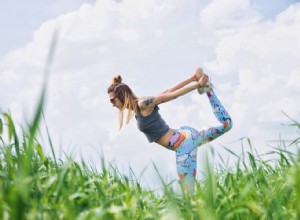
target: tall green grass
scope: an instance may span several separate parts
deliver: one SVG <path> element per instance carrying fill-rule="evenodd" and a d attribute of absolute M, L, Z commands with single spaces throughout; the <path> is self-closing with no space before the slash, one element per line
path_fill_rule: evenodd
<path fill-rule="evenodd" d="M 37 137 L 37 133 L 42 116 L 42 111 L 44 100 L 42 93 L 32 122 L 18 135 L 16 131 L 15 123 L 9 113 L 1 113 L 0 119 L 0 219 L 139 219 L 279 219 L 300 219 L 300 153 L 293 154 L 287 148 L 277 147 L 271 152 L 275 159 L 271 161 L 265 161 L 252 151 L 245 152 L 243 156 L 235 155 L 232 151 L 232 157 L 238 157 L 237 163 L 234 168 L 223 167 L 216 170 L 207 160 L 206 178 L 197 184 L 195 195 L 177 193 L 170 185 L 163 183 L 163 194 L 142 187 L 136 179 L 123 175 L 114 166 L 108 165 L 102 158 L 102 166 L 99 170 L 94 167 L 88 166 L 84 161 L 80 162 L 75 161 L 70 157 L 63 161 L 57 161 L 54 154 L 50 156 L 46 155 Z M 300 130 L 300 124 L 294 121 L 291 125 Z M 299 145 L 299 137 L 291 144 L 295 146 Z M 249 139 L 247 144 L 253 148 Z"/>

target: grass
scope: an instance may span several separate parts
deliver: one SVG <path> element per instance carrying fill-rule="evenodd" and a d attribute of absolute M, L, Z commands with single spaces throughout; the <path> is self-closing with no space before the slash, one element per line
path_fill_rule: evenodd
<path fill-rule="evenodd" d="M 52 156 L 46 155 L 43 148 L 38 139 L 38 132 L 43 113 L 43 108 L 45 100 L 46 82 L 54 52 L 56 41 L 54 37 L 45 70 L 45 83 L 32 122 L 25 126 L 21 133 L 17 134 L 15 124 L 10 114 L 6 112 L 0 114 L 0 219 L 10 219 L 14 220 L 27 219 L 73 219 L 84 220 L 105 219 L 112 220 L 116 219 L 127 220 L 139 219 L 143 220 L 196 219 L 215 220 L 238 219 L 242 220 L 253 219 L 300 219 L 300 150 L 295 154 L 291 153 L 286 147 L 276 147 L 271 153 L 274 159 L 270 161 L 266 161 L 256 154 L 250 140 L 248 141 L 251 151 L 245 152 L 240 156 L 231 151 L 232 157 L 237 157 L 236 167 L 220 167 L 216 170 L 207 160 L 206 178 L 202 181 L 197 183 L 195 195 L 177 193 L 170 185 L 163 182 L 163 194 L 143 188 L 135 178 L 122 175 L 115 166 L 110 165 L 103 159 L 100 171 L 93 167 L 87 165 L 84 161 L 78 162 L 69 157 L 64 161 L 56 159 L 50 136 L 47 137 L 52 148 Z M 291 145 L 297 147 L 300 141 L 300 135 Z M 292 126 L 296 127 L 300 132 L 300 124 L 293 120 Z"/>
<path fill-rule="evenodd" d="M 0 119 L 0 219 L 131 219 L 242 219 L 300 219 L 300 163 L 299 150 L 296 155 L 289 152 L 287 148 L 277 147 L 271 153 L 276 159 L 269 161 L 265 161 L 251 151 L 239 156 L 232 152 L 232 156 L 238 158 L 236 166 L 232 168 L 222 167 L 217 170 L 207 161 L 206 179 L 198 183 L 195 195 L 177 194 L 172 187 L 164 183 L 163 194 L 143 188 L 136 179 L 121 174 L 116 168 L 102 160 L 102 166 L 100 172 L 93 167 L 87 166 L 84 161 L 79 163 L 69 157 L 64 161 L 57 161 L 53 150 L 53 156 L 47 156 L 37 138 L 37 133 L 42 116 L 42 111 L 44 100 L 44 93 L 42 93 L 33 119 L 23 131 L 21 135 L 17 135 L 16 128 L 10 113 L 1 113 Z M 294 120 L 292 126 L 296 126 L 300 131 L 300 124 Z M 295 146 L 299 145 L 299 137 L 291 144 Z M 249 139 L 248 144 L 252 147 Z M 49 143 L 51 139 L 48 135 Z"/>

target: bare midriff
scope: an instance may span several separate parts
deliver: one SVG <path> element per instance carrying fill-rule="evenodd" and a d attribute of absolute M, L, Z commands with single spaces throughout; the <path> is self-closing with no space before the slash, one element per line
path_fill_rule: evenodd
<path fill-rule="evenodd" d="M 168 148 L 169 142 L 171 138 L 174 133 L 174 129 L 172 129 L 170 128 L 167 133 L 164 134 L 161 138 L 156 141 L 156 143 L 165 147 Z"/>

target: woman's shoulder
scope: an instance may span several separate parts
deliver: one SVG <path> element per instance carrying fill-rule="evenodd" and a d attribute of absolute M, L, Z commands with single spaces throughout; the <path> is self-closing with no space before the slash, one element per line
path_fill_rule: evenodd
<path fill-rule="evenodd" d="M 153 108 L 155 106 L 154 101 L 155 97 L 153 96 L 143 96 L 145 97 L 140 97 L 138 100 L 138 104 L 139 108 L 143 109 L 146 108 Z"/>
<path fill-rule="evenodd" d="M 155 97 L 153 96 L 146 96 L 138 98 L 138 107 L 140 111 L 141 114 L 145 116 L 145 115 L 149 115 L 156 107 L 157 109 L 157 105 L 154 104 L 153 101 Z"/>

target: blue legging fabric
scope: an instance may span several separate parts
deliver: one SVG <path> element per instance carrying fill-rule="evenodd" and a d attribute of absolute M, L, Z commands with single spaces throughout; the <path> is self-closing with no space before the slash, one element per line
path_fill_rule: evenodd
<path fill-rule="evenodd" d="M 219 122 L 219 124 L 208 129 L 199 131 L 191 127 L 187 126 L 183 126 L 178 129 L 175 129 L 174 133 L 170 140 L 169 147 L 170 150 L 174 150 L 176 153 L 176 160 L 178 176 L 182 182 L 184 188 L 189 191 L 193 193 L 195 186 L 195 180 L 197 165 L 197 147 L 198 147 L 215 139 L 231 129 L 232 125 L 232 121 L 231 118 L 223 106 L 218 99 L 213 90 L 206 93 L 209 99 L 210 104 L 213 110 L 215 116 Z"/>

